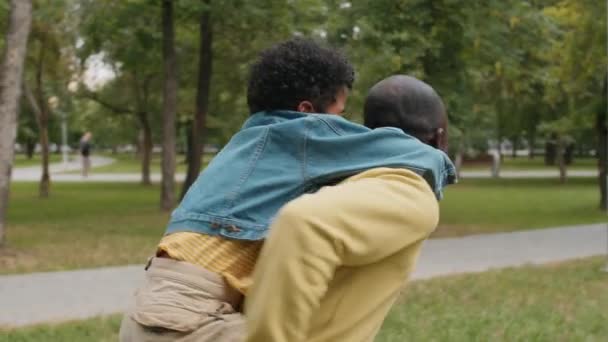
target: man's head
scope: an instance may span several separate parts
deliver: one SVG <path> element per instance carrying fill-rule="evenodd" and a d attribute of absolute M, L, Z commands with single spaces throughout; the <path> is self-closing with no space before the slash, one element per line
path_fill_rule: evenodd
<path fill-rule="evenodd" d="M 258 60 L 252 65 L 248 87 L 247 98 L 250 112 L 255 113 L 260 111 L 283 110 L 289 110 L 312 113 L 323 113 L 340 114 L 344 109 L 346 98 L 354 80 L 354 68 L 340 52 L 320 45 L 312 40 L 300 38 L 295 38 L 284 42 L 280 43 L 262 52 Z"/>
<path fill-rule="evenodd" d="M 402 75 L 394 75 L 379 82 L 371 88 L 367 96 L 364 107 L 364 117 L 365 125 L 370 128 L 387 127 L 396 127 L 413 136 L 425 143 L 439 149 L 446 151 L 448 145 L 447 126 L 448 122 L 445 107 L 441 99 L 431 86 L 413 77 Z"/>

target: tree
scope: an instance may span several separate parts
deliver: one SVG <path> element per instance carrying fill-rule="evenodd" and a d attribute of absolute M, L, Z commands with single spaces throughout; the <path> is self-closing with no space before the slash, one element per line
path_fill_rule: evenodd
<path fill-rule="evenodd" d="M 155 7 L 143 0 L 120 2 L 105 0 L 82 0 L 79 9 L 81 16 L 79 24 L 82 44 L 78 50 L 78 55 L 83 65 L 93 56 L 97 56 L 113 68 L 116 78 L 97 89 L 87 89 L 83 86 L 81 95 L 97 102 L 113 112 L 135 116 L 139 124 L 142 177 L 142 184 L 151 185 L 150 171 L 153 143 L 154 115 L 159 109 L 161 71 L 158 67 L 161 63 L 162 38 L 158 29 L 161 24 Z"/>
<path fill-rule="evenodd" d="M 183 184 L 181 195 L 182 198 L 197 178 L 201 168 L 201 156 L 203 155 L 206 120 L 206 116 L 209 108 L 209 98 L 212 72 L 213 50 L 213 31 L 210 10 L 211 0 L 202 0 L 204 6 L 201 9 L 199 28 L 199 55 L 196 100 L 194 115 L 190 136 L 189 146 L 187 150 L 187 160 L 188 164 L 186 178 Z"/>
<path fill-rule="evenodd" d="M 162 0 L 162 7 L 163 56 L 164 72 L 163 103 L 163 129 L 162 162 L 161 199 L 161 210 L 169 210 L 173 208 L 175 204 L 175 148 L 175 138 L 176 130 L 175 125 L 176 117 L 177 95 L 177 63 L 175 49 L 175 41 L 173 11 L 173 0 Z"/>
<path fill-rule="evenodd" d="M 298 9 L 292 2 L 265 0 L 256 2 L 193 0 L 179 3 L 179 13 L 196 13 L 196 20 L 192 24 L 192 29 L 183 31 L 180 51 L 196 53 L 192 55 L 183 54 L 183 60 L 198 60 L 198 67 L 187 73 L 188 63 L 180 65 L 184 70 L 180 79 L 183 83 L 181 99 L 192 100 L 195 104 L 193 113 L 183 108 L 181 112 L 190 113 L 191 118 L 185 120 L 190 125 L 188 137 L 187 160 L 188 165 L 186 179 L 182 188 L 182 197 L 186 193 L 190 186 L 196 179 L 201 169 L 205 142 L 224 144 L 240 126 L 247 115 L 246 96 L 246 88 L 249 64 L 261 49 L 278 40 L 284 39 L 311 22 L 305 16 L 317 11 L 321 4 L 318 0 L 299 2 L 302 8 Z M 195 94 L 189 97 L 187 84 L 197 88 Z M 181 27 L 188 28 L 189 18 L 185 17 L 181 22 Z M 292 19 L 298 18 L 302 22 L 295 26 L 291 26 Z M 191 36 L 188 31 L 193 31 L 195 26 L 197 35 Z M 228 17 L 222 13 L 235 13 Z M 188 79 L 188 75 L 197 75 L 192 79 Z M 221 31 L 221 35 L 214 34 Z"/>
<path fill-rule="evenodd" d="M 24 91 L 27 101 L 36 117 L 38 129 L 42 160 L 42 174 L 39 185 L 39 194 L 41 198 L 47 198 L 50 192 L 49 153 L 49 124 L 52 119 L 53 101 L 49 102 L 51 98 L 58 100 L 66 90 L 69 72 L 69 49 L 65 48 L 70 40 L 71 34 L 66 12 L 68 3 L 62 1 L 39 0 L 34 2 L 33 17 L 24 84 Z"/>
<path fill-rule="evenodd" d="M 27 42 L 31 27 L 32 11 L 32 5 L 30 0 L 11 0 L 9 26 L 6 34 L 2 65 L 0 71 L 0 246 L 4 243 L 6 212 L 8 207 L 11 171 L 14 153 L 14 146 L 16 131 L 18 108 L 22 84 L 22 76 L 27 49 Z"/>
<path fill-rule="evenodd" d="M 585 125 L 590 133 L 595 127 L 598 161 L 598 185 L 600 197 L 600 207 L 606 207 L 606 162 L 608 150 L 605 146 L 605 123 L 606 118 L 605 91 L 601 92 L 605 87 L 608 59 L 606 55 L 607 48 L 606 1 L 580 0 L 562 0 L 545 9 L 548 16 L 554 19 L 557 24 L 558 37 L 552 42 L 553 46 L 547 57 L 553 62 L 550 70 L 551 86 L 545 97 L 555 110 L 561 112 L 559 117 L 549 123 L 550 127 L 558 127 L 562 129 L 562 135 L 570 134 Z"/>

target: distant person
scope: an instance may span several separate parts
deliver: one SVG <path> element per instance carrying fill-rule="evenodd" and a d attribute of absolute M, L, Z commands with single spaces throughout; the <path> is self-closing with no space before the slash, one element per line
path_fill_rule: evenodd
<path fill-rule="evenodd" d="M 80 153 L 82 162 L 82 176 L 87 178 L 91 165 L 90 158 L 92 133 L 87 131 L 82 137 L 80 141 L 79 148 Z"/>

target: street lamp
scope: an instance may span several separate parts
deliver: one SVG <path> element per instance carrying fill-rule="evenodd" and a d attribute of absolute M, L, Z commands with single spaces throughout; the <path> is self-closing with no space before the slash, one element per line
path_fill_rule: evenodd
<path fill-rule="evenodd" d="M 62 142 L 61 146 L 62 158 L 62 165 L 65 171 L 68 166 L 68 157 L 67 134 L 67 113 L 58 111 L 57 109 L 59 106 L 59 99 L 57 96 L 53 96 L 48 99 L 48 102 L 51 108 L 59 113 L 61 118 L 61 122 Z"/>

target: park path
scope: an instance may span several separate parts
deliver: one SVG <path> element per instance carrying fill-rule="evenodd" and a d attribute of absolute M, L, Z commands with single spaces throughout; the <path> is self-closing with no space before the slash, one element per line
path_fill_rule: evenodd
<path fill-rule="evenodd" d="M 559 177 L 559 170 L 543 170 L 501 170 L 499 174 L 500 178 L 555 178 Z M 581 169 L 577 170 L 567 170 L 567 178 L 580 178 L 597 177 L 598 173 L 597 170 L 591 169 Z M 491 171 L 483 170 L 477 170 L 475 171 L 472 170 L 468 171 L 461 171 L 461 178 L 491 178 L 492 176 Z"/>
<path fill-rule="evenodd" d="M 95 316 L 121 312 L 130 304 L 134 290 L 143 279 L 144 271 L 141 265 L 125 266 L 60 272 L 38 273 L 20 275 L 0 276 L 0 326 L 20 326 L 45 322 L 57 322 L 66 320 L 83 319 Z M 587 225 L 507 233 L 476 235 L 458 238 L 432 239 L 425 243 L 417 268 L 412 277 L 414 279 L 425 279 L 440 276 L 472 272 L 481 272 L 491 269 L 562 261 L 572 259 L 607 254 L 608 245 L 608 225 L 604 224 Z"/>
<path fill-rule="evenodd" d="M 122 182 L 129 183 L 142 181 L 140 173 L 98 173 L 93 170 L 86 179 L 78 174 L 52 173 L 52 182 Z M 502 171 L 499 178 L 555 178 L 559 177 L 558 171 L 552 170 L 514 170 L 510 171 Z M 33 173 L 25 173 L 18 169 L 14 170 L 12 178 L 13 181 L 39 181 L 40 177 L 39 167 L 27 169 L 32 169 Z M 568 177 L 575 178 L 580 178 L 597 177 L 597 170 L 573 170 L 568 172 Z M 491 171 L 465 171 L 461 172 L 461 178 L 491 178 Z M 153 173 L 151 176 L 151 182 L 159 182 L 162 176 L 158 173 Z M 177 173 L 175 177 L 177 181 L 183 181 L 186 175 L 182 173 Z M 79 166 L 75 168 L 78 170 Z"/>
<path fill-rule="evenodd" d="M 39 164 L 35 166 L 25 167 L 18 167 L 13 169 L 12 172 L 11 180 L 16 181 L 39 181 L 42 174 L 41 166 Z M 52 181 L 56 181 L 56 177 L 64 175 L 62 172 L 75 171 L 81 170 L 82 166 L 80 158 L 75 158 L 77 159 L 68 161 L 65 165 L 62 163 L 51 163 L 49 166 L 49 173 L 50 171 Z M 111 164 L 116 161 L 115 159 L 106 157 L 96 156 L 91 156 L 91 168 L 99 167 Z M 83 177 L 79 174 L 64 174 L 70 176 L 69 178 L 76 180 L 83 180 Z"/>

